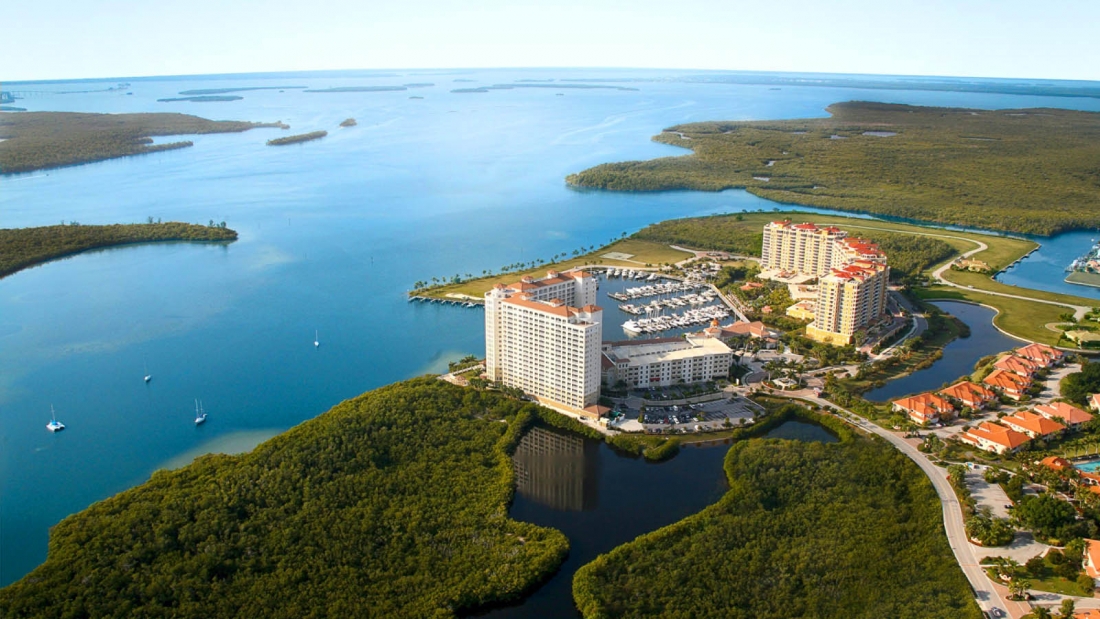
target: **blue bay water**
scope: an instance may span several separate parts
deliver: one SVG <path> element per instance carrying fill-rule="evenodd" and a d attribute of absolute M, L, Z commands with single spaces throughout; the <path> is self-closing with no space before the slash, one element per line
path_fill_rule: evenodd
<path fill-rule="evenodd" d="M 181 138 L 195 141 L 191 148 L 0 179 L 0 227 L 24 227 L 74 221 L 89 224 L 144 221 L 147 217 L 197 222 L 226 221 L 241 237 L 229 246 L 185 244 L 145 245 L 91 252 L 24 271 L 0 281 L 0 586 L 17 579 L 45 559 L 48 528 L 67 515 L 143 481 L 155 470 L 211 449 L 237 450 L 319 414 L 338 402 L 380 385 L 439 369 L 456 356 L 483 352 L 481 311 L 405 302 L 404 293 L 415 280 L 481 271 L 599 243 L 667 218 L 781 207 L 743 192 L 631 194 L 571 190 L 563 176 L 602 162 L 685 154 L 684 150 L 653 143 L 648 138 L 672 124 L 713 119 L 758 119 L 820 116 L 828 103 L 853 99 L 988 108 L 1050 106 L 1100 110 L 1099 100 L 956 93 L 645 82 L 636 91 L 529 88 L 454 95 L 450 89 L 536 78 L 617 77 L 614 71 L 519 70 L 373 77 L 326 75 L 205 76 L 132 80 L 129 92 L 41 95 L 16 102 L 27 109 L 102 112 L 173 111 L 217 119 L 285 121 L 294 133 L 325 129 L 330 135 L 321 141 L 279 148 L 265 146 L 266 139 L 288 134 L 276 129 Z M 408 83 L 435 82 L 431 88 L 395 92 L 335 93 L 266 90 L 239 93 L 244 100 L 223 103 L 155 102 L 183 90 L 237 86 L 306 85 L 314 88 Z M 1049 241 L 1074 257 L 1088 248 L 1088 238 L 1070 235 Z M 44 430 L 52 404 L 69 429 L 55 436 Z M 192 423 L 195 398 L 201 398 L 210 418 L 201 428 Z M 54 91 L 91 89 L 84 83 L 35 86 Z M 1073 287 L 1075 294 L 1100 298 L 1100 291 Z M 336 127 L 346 117 L 357 118 L 357 128 Z M 145 366 L 154 378 L 142 383 Z"/>

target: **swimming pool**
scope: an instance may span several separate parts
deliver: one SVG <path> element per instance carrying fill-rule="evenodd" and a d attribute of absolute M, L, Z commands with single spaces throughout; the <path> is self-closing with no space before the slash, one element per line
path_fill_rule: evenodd
<path fill-rule="evenodd" d="M 1100 460 L 1091 461 L 1080 463 L 1075 463 L 1074 466 L 1079 470 L 1087 472 L 1097 472 L 1100 468 Z"/>

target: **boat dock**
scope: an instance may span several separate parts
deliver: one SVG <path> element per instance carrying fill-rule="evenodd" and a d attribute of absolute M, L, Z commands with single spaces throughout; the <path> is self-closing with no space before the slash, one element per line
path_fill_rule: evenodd
<path fill-rule="evenodd" d="M 468 308 L 483 307 L 485 301 L 478 299 L 451 299 L 409 294 L 408 298 L 408 302 L 428 303 L 436 303 L 448 305 L 453 305 Z"/>

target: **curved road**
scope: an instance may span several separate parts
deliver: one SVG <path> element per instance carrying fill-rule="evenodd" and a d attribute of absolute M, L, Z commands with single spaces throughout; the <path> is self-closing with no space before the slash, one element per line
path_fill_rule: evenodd
<path fill-rule="evenodd" d="M 1000 594 L 983 571 L 966 535 L 961 507 L 954 491 L 944 472 L 931 462 L 914 447 L 898 436 L 825 399 L 814 396 L 810 391 L 790 392 L 789 397 L 840 410 L 852 415 L 855 421 L 846 420 L 851 424 L 884 438 L 917 464 L 931 481 L 942 502 L 944 524 L 949 543 L 959 564 L 970 583 L 980 607 L 985 610 L 995 607 L 1008 611 L 1010 617 L 1019 617 L 1030 611 L 1030 606 L 1025 603 L 1009 601 Z"/>
<path fill-rule="evenodd" d="M 1082 320 L 1092 308 L 1085 306 L 1080 306 L 1059 302 L 977 288 L 973 288 L 954 283 L 944 278 L 942 274 L 951 266 L 953 260 L 942 265 L 935 270 L 932 275 L 940 283 L 944 285 L 970 291 L 997 296 L 1047 304 L 1072 309 L 1077 320 Z M 960 257 L 966 258 L 988 249 L 988 245 L 982 241 L 965 237 L 941 234 L 923 233 L 912 232 L 907 234 L 927 236 L 938 238 L 949 238 L 979 244 L 976 248 L 963 253 Z M 845 227 L 879 230 L 889 232 L 891 230 L 869 226 L 847 226 Z"/>

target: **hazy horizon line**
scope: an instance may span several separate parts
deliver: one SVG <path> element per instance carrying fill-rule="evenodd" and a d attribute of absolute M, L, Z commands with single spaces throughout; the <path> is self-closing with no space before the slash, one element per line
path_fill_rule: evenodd
<path fill-rule="evenodd" d="M 0 87 L 6 84 L 35 84 L 114 81 L 123 80 L 165 80 L 195 78 L 231 78 L 292 75 L 305 76 L 321 76 L 339 74 L 357 74 L 362 77 L 401 77 L 397 73 L 455 75 L 472 72 L 513 70 L 512 71 L 635 71 L 705 74 L 709 73 L 807 75 L 850 77 L 918 78 L 923 80 L 936 79 L 958 80 L 963 79 L 986 81 L 1032 81 L 1067 82 L 1087 84 L 1100 84 L 1100 80 L 1095 80 L 1041 77 L 1008 77 L 961 75 L 922 74 L 858 73 L 809 71 L 739 69 L 698 69 L 688 68 L 561 66 L 511 66 L 485 67 L 386 68 L 320 69 L 277 71 L 245 71 L 222 73 L 191 73 L 159 75 L 160 74 L 71 78 L 53 78 L 8 80 L 0 78 Z"/>

